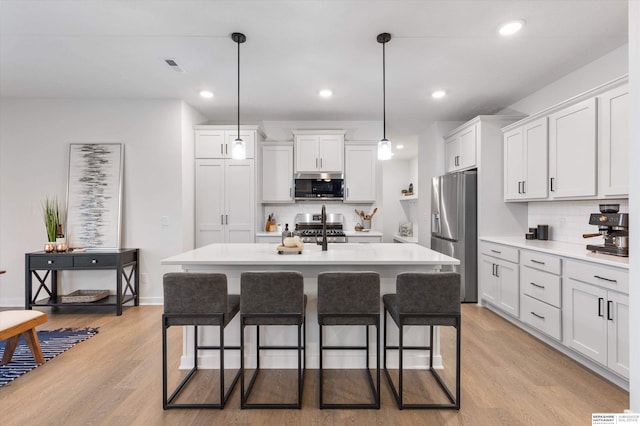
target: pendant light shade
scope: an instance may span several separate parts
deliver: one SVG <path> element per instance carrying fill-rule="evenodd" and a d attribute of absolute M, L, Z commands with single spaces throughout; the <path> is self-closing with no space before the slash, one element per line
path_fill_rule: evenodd
<path fill-rule="evenodd" d="M 246 41 L 246 36 L 241 33 L 233 33 L 231 36 L 232 40 L 237 44 L 237 137 L 234 142 L 232 148 L 232 159 L 237 160 L 242 160 L 246 159 L 246 143 L 240 138 L 240 45 Z"/>
<path fill-rule="evenodd" d="M 387 160 L 391 159 L 393 154 L 392 152 L 391 143 L 386 137 L 386 92 L 385 57 L 385 44 L 392 39 L 390 33 L 382 33 L 377 36 L 377 41 L 382 44 L 383 52 L 383 138 L 378 143 L 378 160 Z"/>

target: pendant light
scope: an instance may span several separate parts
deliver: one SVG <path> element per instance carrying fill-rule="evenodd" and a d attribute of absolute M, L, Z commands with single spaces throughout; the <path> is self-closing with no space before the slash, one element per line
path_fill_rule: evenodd
<path fill-rule="evenodd" d="M 392 154 L 391 143 L 386 137 L 386 103 L 385 58 L 385 44 L 391 40 L 391 35 L 388 33 L 382 33 L 377 36 L 377 41 L 382 44 L 383 52 L 383 137 L 378 143 L 378 160 L 388 160 L 392 158 Z"/>
<path fill-rule="evenodd" d="M 246 42 L 246 36 L 241 33 L 234 32 L 231 36 L 232 40 L 237 43 L 237 118 L 237 137 L 232 146 L 232 159 L 237 160 L 242 160 L 246 159 L 246 144 L 240 137 L 240 44 Z"/>

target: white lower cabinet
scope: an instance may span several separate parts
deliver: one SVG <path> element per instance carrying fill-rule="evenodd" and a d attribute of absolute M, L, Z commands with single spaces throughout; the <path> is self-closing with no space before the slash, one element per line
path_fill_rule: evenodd
<path fill-rule="evenodd" d="M 616 372 L 625 378 L 629 378 L 629 308 L 628 295 L 617 291 L 610 290 L 606 287 L 620 283 L 617 277 L 623 271 L 568 261 L 563 293 L 564 344 Z M 604 287 L 594 284 L 604 282 Z"/>
<path fill-rule="evenodd" d="M 519 277 L 517 259 L 517 249 L 504 246 L 483 243 L 481 246 L 481 254 L 479 276 L 482 298 L 508 314 L 518 317 L 519 313 L 520 296 L 519 291 Z M 509 260 L 514 260 L 513 251 L 515 251 L 515 262 Z"/>
<path fill-rule="evenodd" d="M 382 243 L 382 236 L 348 236 L 347 238 L 347 242 L 350 243 Z"/>
<path fill-rule="evenodd" d="M 479 241 L 480 254 L 479 277 L 481 288 L 481 299 L 497 312 L 518 317 L 521 325 L 539 332 L 536 336 L 589 367 L 596 370 L 592 363 L 585 362 L 586 357 L 605 368 L 598 372 L 614 382 L 629 378 L 629 278 L 627 269 L 584 260 L 565 257 L 561 254 L 550 254 L 546 248 L 545 252 L 486 241 Z M 518 297 L 518 303 L 514 302 L 514 289 Z"/>

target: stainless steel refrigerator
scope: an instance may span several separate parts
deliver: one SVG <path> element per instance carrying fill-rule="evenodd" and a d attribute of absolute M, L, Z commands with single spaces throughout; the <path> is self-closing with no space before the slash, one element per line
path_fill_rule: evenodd
<path fill-rule="evenodd" d="M 454 271 L 461 274 L 461 302 L 477 302 L 477 172 L 474 170 L 449 174 L 433 178 L 432 183 L 431 212 L 431 249 L 442 253 L 460 260 L 460 265 L 452 267 Z"/>

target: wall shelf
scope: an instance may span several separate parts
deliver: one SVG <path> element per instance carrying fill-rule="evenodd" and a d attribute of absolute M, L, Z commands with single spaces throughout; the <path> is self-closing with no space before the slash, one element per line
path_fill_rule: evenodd
<path fill-rule="evenodd" d="M 417 200 L 418 198 L 418 196 L 416 195 L 412 195 L 410 196 L 404 196 L 400 197 L 400 201 L 411 200 Z"/>

